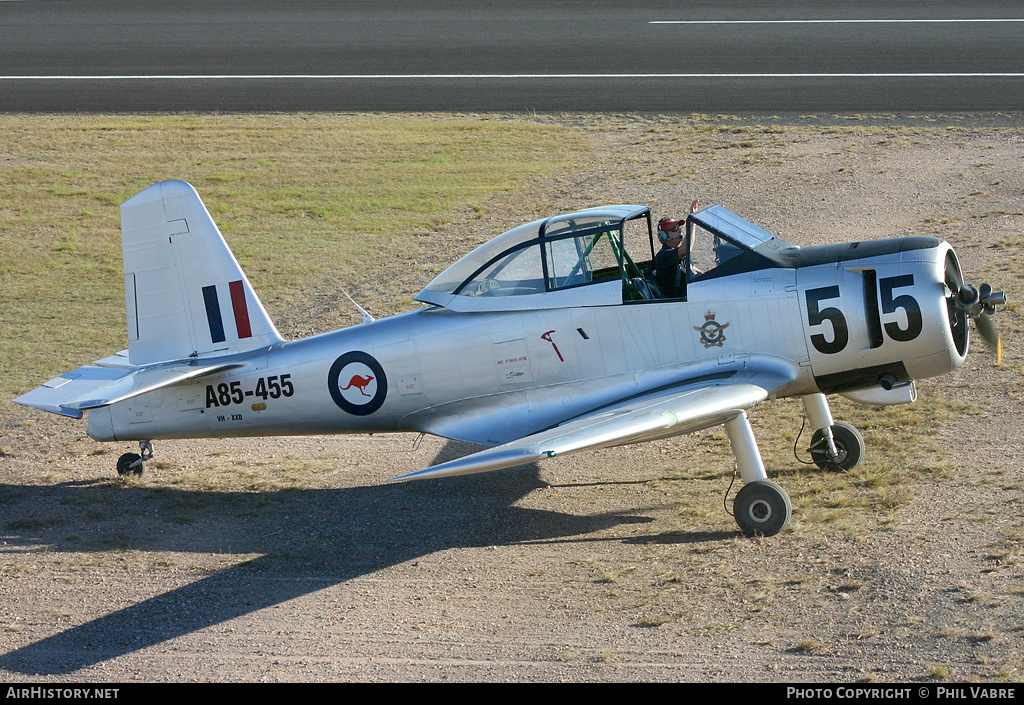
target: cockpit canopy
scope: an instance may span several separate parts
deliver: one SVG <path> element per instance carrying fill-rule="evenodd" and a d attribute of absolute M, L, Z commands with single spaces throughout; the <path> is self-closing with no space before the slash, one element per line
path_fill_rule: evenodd
<path fill-rule="evenodd" d="M 520 310 L 588 305 L 610 305 L 623 302 L 623 271 L 642 278 L 643 273 L 626 252 L 623 241 L 641 223 L 646 238 L 650 231 L 650 210 L 644 206 L 616 205 L 590 209 L 531 222 L 508 231 L 483 244 L 445 270 L 415 298 L 421 302 L 435 304 L 459 311 Z"/>
<path fill-rule="evenodd" d="M 416 296 L 416 300 L 458 311 L 501 311 L 611 305 L 632 302 L 666 300 L 651 274 L 656 245 L 649 207 L 633 205 L 609 205 L 535 221 L 510 230 L 485 243 L 449 267 Z M 694 234 L 695 249 L 686 252 L 686 260 L 692 267 L 686 279 L 693 283 L 720 276 L 774 266 L 788 266 L 779 259 L 777 252 L 796 249 L 720 206 L 712 205 L 688 216 L 687 226 Z"/>

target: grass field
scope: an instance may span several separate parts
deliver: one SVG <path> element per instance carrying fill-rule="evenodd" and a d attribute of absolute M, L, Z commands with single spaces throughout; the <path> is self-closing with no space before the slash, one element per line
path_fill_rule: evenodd
<path fill-rule="evenodd" d="M 586 153 L 588 143 L 581 134 L 565 128 L 455 116 L 374 116 L 318 115 L 250 116 L 184 115 L 176 116 L 0 116 L 0 390 L 0 399 L 8 400 L 56 374 L 126 347 L 118 205 L 150 184 L 170 178 L 190 181 L 197 189 L 269 310 L 286 308 L 325 275 L 351 270 L 402 239 L 426 233 L 456 209 L 475 207 L 494 192 L 511 189 L 569 166 Z"/>

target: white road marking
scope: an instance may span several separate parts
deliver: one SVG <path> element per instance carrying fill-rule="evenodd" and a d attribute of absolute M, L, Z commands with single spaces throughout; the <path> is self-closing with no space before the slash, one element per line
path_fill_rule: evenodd
<path fill-rule="evenodd" d="M 754 79 L 815 78 L 1024 78 L 1024 72 L 889 72 L 885 73 L 596 73 L 534 74 L 217 74 L 159 75 L 26 75 L 0 76 L 0 81 L 97 81 L 158 80 L 457 80 L 480 79 L 576 79 L 669 78 L 717 79 L 726 78 Z"/>
<path fill-rule="evenodd" d="M 969 18 L 967 19 L 806 19 L 784 20 L 672 20 L 650 21 L 649 24 L 678 24 L 701 25 L 732 24 L 910 24 L 915 23 L 926 24 L 930 23 L 939 24 L 970 23 L 1024 23 L 1024 18 Z"/>

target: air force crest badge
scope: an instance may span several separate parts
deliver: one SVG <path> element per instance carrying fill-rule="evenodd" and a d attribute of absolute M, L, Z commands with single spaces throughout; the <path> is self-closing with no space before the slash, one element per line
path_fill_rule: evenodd
<path fill-rule="evenodd" d="M 720 324 L 715 320 L 716 314 L 710 311 L 705 314 L 705 322 L 701 327 L 693 326 L 694 330 L 700 333 L 700 341 L 705 348 L 716 347 L 722 347 L 726 339 L 723 331 L 729 326 L 729 323 Z"/>

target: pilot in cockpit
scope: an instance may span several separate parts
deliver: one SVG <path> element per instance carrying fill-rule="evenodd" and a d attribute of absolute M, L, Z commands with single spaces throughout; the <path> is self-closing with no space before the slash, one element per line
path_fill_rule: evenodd
<path fill-rule="evenodd" d="M 658 236 L 663 246 L 656 254 L 653 262 L 655 279 L 663 296 L 667 298 L 676 298 L 684 296 L 687 277 L 692 275 L 694 271 L 686 259 L 686 255 L 692 246 L 693 229 L 688 227 L 684 238 L 683 229 L 686 221 L 664 217 L 658 223 Z M 699 200 L 695 200 L 690 207 L 691 214 L 698 209 Z M 685 242 L 685 247 L 681 247 Z"/>

